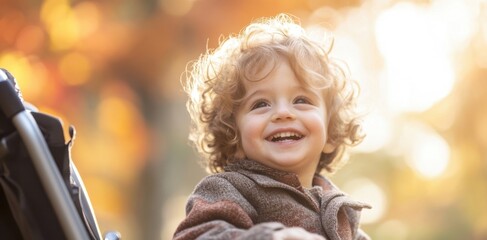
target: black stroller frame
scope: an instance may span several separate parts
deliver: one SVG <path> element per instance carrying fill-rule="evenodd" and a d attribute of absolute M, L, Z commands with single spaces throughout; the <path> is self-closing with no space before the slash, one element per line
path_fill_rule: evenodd
<path fill-rule="evenodd" d="M 61 126 L 61 140 L 56 140 L 62 144 L 61 154 L 56 154 L 56 160 L 51 151 L 53 146 L 48 146 L 45 136 L 49 134 L 53 136 L 60 133 L 49 133 L 51 126 L 41 129 L 38 123 L 46 122 L 56 127 L 58 132 L 61 125 L 58 120 L 48 115 L 32 111 L 23 100 L 14 78 L 8 71 L 0 69 L 0 119 L 0 135 L 0 192 L 4 191 L 12 217 L 6 220 L 8 214 L 1 212 L 0 217 L 0 224 L 10 223 L 14 220 L 22 237 L 28 239 L 47 239 L 53 235 L 41 236 L 43 231 L 36 231 L 36 224 L 32 221 L 45 221 L 36 217 L 22 215 L 32 215 L 28 210 L 29 201 L 21 191 L 27 191 L 28 186 L 22 186 L 8 177 L 16 171 L 20 178 L 30 176 L 26 166 L 29 162 L 17 163 L 22 165 L 16 168 L 21 170 L 9 169 L 9 164 L 13 164 L 14 159 L 1 159 L 9 154 L 12 148 L 12 139 L 16 138 L 17 143 L 23 144 L 34 170 L 41 185 L 53 211 L 41 214 L 42 215 L 54 215 L 49 219 L 58 219 L 50 224 L 59 224 L 58 229 L 60 228 L 64 234 L 55 236 L 62 236 L 67 239 L 102 239 L 91 204 L 84 185 L 74 164 L 71 160 L 69 152 L 72 142 L 65 145 Z M 105 235 L 105 239 L 120 239 L 120 235 L 116 232 L 110 232 Z M 71 138 L 74 138 L 74 128 L 70 127 Z M 27 172 L 21 173 L 24 166 Z"/>

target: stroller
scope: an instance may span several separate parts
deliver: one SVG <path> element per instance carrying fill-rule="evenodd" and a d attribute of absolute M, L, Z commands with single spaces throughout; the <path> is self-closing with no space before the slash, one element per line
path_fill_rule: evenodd
<path fill-rule="evenodd" d="M 23 100 L 15 79 L 7 70 L 0 68 L 0 238 L 8 240 L 13 239 L 63 239 L 98 240 L 102 239 L 98 225 L 87 193 L 79 174 L 70 156 L 70 150 L 72 146 L 75 133 L 73 126 L 69 128 L 70 139 L 66 144 L 61 123 L 56 117 L 38 112 L 34 107 Z M 107 232 L 103 239 L 108 240 L 121 239 L 119 232 Z"/>

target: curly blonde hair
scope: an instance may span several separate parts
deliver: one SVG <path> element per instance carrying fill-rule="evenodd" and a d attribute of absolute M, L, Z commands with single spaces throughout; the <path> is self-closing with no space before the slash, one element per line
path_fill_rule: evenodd
<path fill-rule="evenodd" d="M 323 153 L 316 170 L 317 173 L 325 169 L 329 172 L 333 172 L 340 161 L 343 151 L 345 147 L 355 145 L 363 139 L 360 129 L 359 118 L 353 111 L 358 90 L 358 86 L 347 75 L 343 67 L 328 57 L 328 52 L 324 46 L 318 42 L 311 40 L 295 18 L 285 14 L 280 14 L 272 18 L 263 18 L 252 23 L 237 35 L 232 35 L 225 39 L 221 39 L 219 47 L 213 50 L 209 49 L 195 61 L 189 63 L 186 72 L 186 81 L 182 84 L 189 97 L 187 108 L 192 121 L 189 138 L 204 159 L 203 163 L 209 171 L 214 173 L 224 171 L 224 167 L 233 161 L 239 160 L 236 154 L 241 147 L 240 136 L 236 123 L 235 114 L 245 94 L 245 90 L 242 80 L 259 81 L 271 72 L 262 73 L 270 66 L 273 70 L 280 58 L 284 57 L 289 63 L 299 81 L 309 86 L 322 89 L 328 111 L 328 140 L 335 148 L 334 152 L 327 154 Z"/>

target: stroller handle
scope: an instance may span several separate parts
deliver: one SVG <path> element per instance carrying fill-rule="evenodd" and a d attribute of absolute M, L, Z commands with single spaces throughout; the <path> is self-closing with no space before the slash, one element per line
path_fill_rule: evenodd
<path fill-rule="evenodd" d="M 20 94 L 19 90 L 16 90 L 8 75 L 8 72 L 0 68 L 0 107 L 2 111 L 6 116 L 6 117 L 10 119 L 16 114 L 20 112 L 25 110 Z"/>
<path fill-rule="evenodd" d="M 60 221 L 62 227 L 69 239 L 80 240 L 89 239 L 88 235 L 79 215 L 78 214 L 60 174 L 56 169 L 55 162 L 50 152 L 43 136 L 38 126 L 31 113 L 25 109 L 19 92 L 11 81 L 14 81 L 7 71 L 0 69 L 0 110 L 11 120 L 18 131 L 28 150 L 33 159 L 34 166 L 40 177 L 41 182 L 53 204 L 54 210 Z"/>

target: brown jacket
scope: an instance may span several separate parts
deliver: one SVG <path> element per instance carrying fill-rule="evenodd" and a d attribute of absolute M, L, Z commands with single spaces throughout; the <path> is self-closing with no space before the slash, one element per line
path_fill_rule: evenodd
<path fill-rule="evenodd" d="M 317 174 L 313 181 L 313 188 L 309 189 L 303 188 L 295 174 L 276 170 L 250 160 L 241 160 L 226 167 L 225 172 L 211 175 L 203 179 L 196 187 L 188 201 L 186 209 L 187 216 L 179 225 L 174 235 L 174 239 L 272 239 L 273 232 L 286 227 L 301 227 L 310 232 L 319 234 L 330 240 L 364 240 L 370 238 L 359 229 L 359 220 L 361 208 L 371 208 L 366 204 L 352 200 L 337 189 L 329 180 Z"/>

